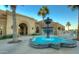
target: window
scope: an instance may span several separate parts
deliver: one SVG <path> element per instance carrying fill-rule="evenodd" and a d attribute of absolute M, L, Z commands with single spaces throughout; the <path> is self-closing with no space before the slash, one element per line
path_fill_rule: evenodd
<path fill-rule="evenodd" d="M 58 26 L 58 30 L 61 30 L 60 26 L 59 28 Z"/>
<path fill-rule="evenodd" d="M 32 31 L 34 29 L 32 26 Z"/>
<path fill-rule="evenodd" d="M 39 27 L 36 27 L 36 33 L 39 33 Z"/>

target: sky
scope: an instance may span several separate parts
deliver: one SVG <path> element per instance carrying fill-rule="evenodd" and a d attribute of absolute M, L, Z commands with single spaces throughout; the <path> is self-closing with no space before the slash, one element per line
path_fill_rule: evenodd
<path fill-rule="evenodd" d="M 66 5 L 47 5 L 47 6 L 49 10 L 49 14 L 45 17 L 47 18 L 48 17 L 52 19 L 54 21 L 52 22 L 57 22 L 65 26 L 67 30 L 67 28 L 66 23 L 69 22 L 71 23 L 71 25 L 70 29 L 77 29 L 78 20 L 77 11 L 78 10 L 74 10 L 74 12 L 71 8 Z M 43 6 L 41 5 L 25 5 L 21 6 L 23 5 L 18 5 L 16 9 L 16 13 L 17 13 L 27 16 L 31 17 L 37 20 L 38 21 L 42 20 L 42 17 L 40 16 L 38 16 L 38 12 L 41 7 Z M 0 5 L 0 9 L 2 10 L 6 10 L 6 9 L 11 11 L 10 7 L 6 8 L 4 5 Z"/>

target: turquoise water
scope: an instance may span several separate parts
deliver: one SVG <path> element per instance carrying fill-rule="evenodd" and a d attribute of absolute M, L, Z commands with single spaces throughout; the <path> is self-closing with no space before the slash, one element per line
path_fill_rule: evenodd
<path fill-rule="evenodd" d="M 44 44 L 55 43 L 55 44 L 58 43 L 67 43 L 71 44 L 74 43 L 74 40 L 69 40 L 59 37 L 49 37 L 51 38 L 43 37 L 36 37 L 32 39 L 32 43 L 37 44 Z"/>

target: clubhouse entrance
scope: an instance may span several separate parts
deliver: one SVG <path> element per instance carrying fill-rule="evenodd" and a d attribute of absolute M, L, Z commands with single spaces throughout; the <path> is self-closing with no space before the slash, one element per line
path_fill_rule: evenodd
<path fill-rule="evenodd" d="M 19 34 L 22 35 L 27 35 L 28 33 L 28 29 L 26 24 L 25 23 L 21 23 L 20 25 L 19 23 Z"/>

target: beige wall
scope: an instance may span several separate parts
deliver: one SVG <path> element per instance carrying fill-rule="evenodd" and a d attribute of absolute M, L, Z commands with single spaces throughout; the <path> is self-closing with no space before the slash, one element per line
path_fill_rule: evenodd
<path fill-rule="evenodd" d="M 27 32 L 28 36 L 30 34 L 35 34 L 36 32 L 36 27 L 40 27 L 39 28 L 40 33 L 42 33 L 42 29 L 41 26 L 44 27 L 46 27 L 46 24 L 42 21 L 38 22 L 34 19 L 30 17 L 21 15 L 20 14 L 16 14 L 16 18 L 17 30 L 17 36 L 19 33 L 19 25 L 22 23 L 26 24 L 28 29 L 27 31 L 28 33 Z M 13 32 L 12 25 L 13 27 L 12 15 L 9 11 L 7 14 L 7 20 L 6 17 L 1 18 L 0 16 L 0 26 L 3 26 L 4 27 L 3 31 L 3 35 L 5 35 L 6 33 L 6 35 L 14 33 Z M 53 21 L 50 25 L 50 26 L 56 28 L 54 29 L 58 29 L 58 27 L 61 27 L 62 29 L 66 28 L 64 26 L 58 23 L 54 22 Z M 5 11 L 4 15 L 6 13 Z"/>
<path fill-rule="evenodd" d="M 17 14 L 16 17 L 17 30 L 17 34 L 20 34 L 18 32 L 19 28 L 19 24 L 23 23 L 27 25 L 28 31 L 27 30 L 28 34 L 34 34 L 36 30 L 35 25 L 35 20 L 33 20 L 33 19 L 26 16 L 27 17 L 20 15 Z M 11 28 L 13 25 L 12 18 L 11 14 L 8 14 L 7 19 L 7 26 L 6 31 L 7 29 L 6 33 L 7 32 L 6 34 L 12 34 L 13 33 L 13 29 Z M 32 28 L 33 28 L 33 29 L 32 30 Z"/>
<path fill-rule="evenodd" d="M 5 21 L 6 18 L 5 17 L 1 18 L 0 16 L 0 29 L 2 32 L 2 34 L 0 34 L 1 35 L 5 34 L 4 35 L 6 34 L 6 29 L 5 31 L 6 27 L 6 19 Z"/>
<path fill-rule="evenodd" d="M 59 26 L 60 27 L 60 32 L 61 30 L 65 30 L 65 27 L 62 25 L 56 22 L 51 22 L 49 25 L 50 27 L 54 27 L 52 28 L 52 31 L 57 31 Z M 38 23 L 39 24 L 39 27 L 46 27 L 46 25 L 44 21 L 40 21 Z M 41 34 L 44 34 L 44 32 L 41 30 Z M 53 32 L 52 32 L 53 35 Z M 42 29 L 42 28 L 41 28 Z"/>
<path fill-rule="evenodd" d="M 36 31 L 35 26 L 35 21 L 27 17 L 19 15 L 17 15 L 16 20 L 17 18 L 16 24 L 17 22 L 17 29 L 19 26 L 19 24 L 24 23 L 27 25 L 28 31 L 27 30 L 28 34 L 32 34 L 35 33 L 35 29 Z M 18 28 L 17 31 L 18 33 Z M 33 29 L 32 30 L 32 28 L 33 28 Z"/>
<path fill-rule="evenodd" d="M 12 34 L 13 32 L 12 27 L 11 27 L 13 23 L 12 22 L 12 16 L 11 15 L 7 15 L 7 20 L 6 31 L 7 36 L 8 34 Z"/>

